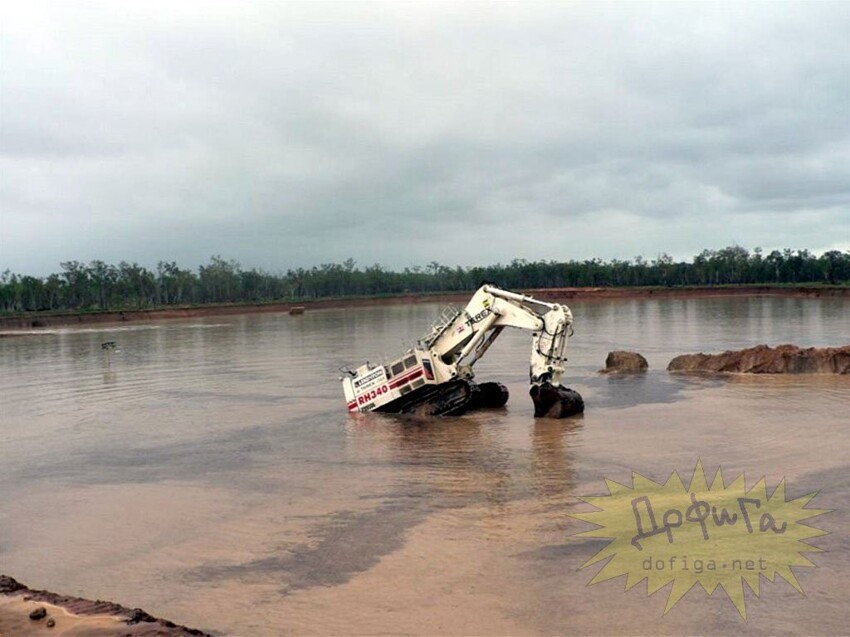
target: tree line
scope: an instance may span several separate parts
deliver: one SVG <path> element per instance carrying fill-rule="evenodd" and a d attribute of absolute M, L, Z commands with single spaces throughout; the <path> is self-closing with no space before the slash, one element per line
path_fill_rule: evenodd
<path fill-rule="evenodd" d="M 451 267 L 434 262 L 393 272 L 377 264 L 360 268 L 351 258 L 342 263 L 295 269 L 275 274 L 258 269 L 243 269 L 237 262 L 216 256 L 195 271 L 179 267 L 176 262 L 159 262 L 153 271 L 136 263 L 122 262 L 115 266 L 98 260 L 86 264 L 77 261 L 61 262 L 61 272 L 42 277 L 14 274 L 7 270 L 0 277 L 0 313 L 43 311 L 100 311 L 148 308 L 159 306 L 309 300 L 332 297 L 475 290 L 484 280 L 512 289 L 601 286 L 673 286 L 755 284 L 850 284 L 850 252 L 828 251 L 818 256 L 807 250 L 775 250 L 765 255 L 759 247 L 751 251 L 736 245 L 717 250 L 704 250 L 688 262 L 677 262 L 665 253 L 650 261 L 638 256 L 631 260 L 538 261 L 514 260 L 506 265 Z"/>

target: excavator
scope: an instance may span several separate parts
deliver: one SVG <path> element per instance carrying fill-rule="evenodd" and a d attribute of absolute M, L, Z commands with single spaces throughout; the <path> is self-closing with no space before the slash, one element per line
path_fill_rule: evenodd
<path fill-rule="evenodd" d="M 475 409 L 504 406 L 508 399 L 508 389 L 499 382 L 475 383 L 473 367 L 507 326 L 531 331 L 530 391 L 535 417 L 564 418 L 583 412 L 585 403 L 579 393 L 561 385 L 561 377 L 565 370 L 567 341 L 572 335 L 573 314 L 566 305 L 546 302 L 485 283 L 474 294 L 462 311 L 449 306 L 423 337 L 400 357 L 382 364 L 365 363 L 355 369 L 343 368 L 341 380 L 349 412 L 387 412 L 430 416 L 462 414 Z"/>

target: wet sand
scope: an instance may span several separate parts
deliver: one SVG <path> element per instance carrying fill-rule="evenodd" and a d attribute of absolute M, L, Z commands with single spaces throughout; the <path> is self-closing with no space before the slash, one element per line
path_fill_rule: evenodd
<path fill-rule="evenodd" d="M 26 601 L 23 596 L 0 596 L 0 637 L 17 637 L 25 635 L 36 637 L 51 635 L 58 635 L 68 637 L 114 637 L 118 635 L 131 634 L 138 635 L 134 627 L 129 627 L 121 618 L 109 615 L 89 616 L 76 615 L 59 606 L 35 601 Z M 47 618 L 35 622 L 29 618 L 29 613 L 40 607 L 46 608 L 48 614 L 55 622 L 55 626 L 47 627 Z"/>
<path fill-rule="evenodd" d="M 6 575 L 0 574 L 0 637 L 59 635 L 66 637 L 147 637 L 210 637 L 206 632 L 177 625 L 170 621 L 153 617 L 139 609 L 130 609 L 111 602 L 95 601 L 38 590 L 32 590 Z"/>

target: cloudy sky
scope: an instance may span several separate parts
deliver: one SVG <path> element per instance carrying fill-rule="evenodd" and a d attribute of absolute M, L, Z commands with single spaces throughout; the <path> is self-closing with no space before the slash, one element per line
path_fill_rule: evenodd
<path fill-rule="evenodd" d="M 737 243 L 746 247 L 850 250 L 850 2 L 630 3 L 619 2 L 465 3 L 137 2 L 0 2 L 0 268 L 41 275 L 58 270 L 60 260 L 136 261 L 149 266 L 168 259 L 192 268 L 216 254 L 271 271 L 347 259 L 397 268 L 431 262 L 468 265 L 512 260 L 654 257 L 661 252 L 688 259 L 701 250 Z"/>

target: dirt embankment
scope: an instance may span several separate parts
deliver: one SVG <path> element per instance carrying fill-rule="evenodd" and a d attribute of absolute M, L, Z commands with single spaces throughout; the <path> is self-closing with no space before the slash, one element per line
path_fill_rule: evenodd
<path fill-rule="evenodd" d="M 84 635 L 88 637 L 103 637 L 119 635 L 133 637 L 151 637 L 155 636 L 174 637 L 211 637 L 208 633 L 178 625 L 170 621 L 154 617 L 140 609 L 131 609 L 115 603 L 98 600 L 94 601 L 71 596 L 64 596 L 41 590 L 33 590 L 6 575 L 0 575 L 0 636 L 26 635 Z"/>
<path fill-rule="evenodd" d="M 797 286 L 743 285 L 730 287 L 694 287 L 644 288 L 614 287 L 550 288 L 525 290 L 527 293 L 544 300 L 560 301 L 566 299 L 633 299 L 656 298 L 689 298 L 747 296 L 778 296 L 804 298 L 850 298 L 850 287 L 839 286 L 819 287 Z"/>
<path fill-rule="evenodd" d="M 192 307 L 77 313 L 72 312 L 43 314 L 35 313 L 14 316 L 0 317 L 0 329 L 11 330 L 89 324 L 132 322 L 259 313 L 282 313 L 302 306 L 307 310 L 423 303 L 464 303 L 470 298 L 470 292 L 432 294 L 409 294 L 387 297 L 327 299 L 286 303 L 211 305 Z M 850 298 L 850 287 L 796 287 L 759 285 L 755 286 L 672 288 L 637 288 L 585 287 L 529 289 L 523 291 L 542 300 L 561 302 L 572 300 L 670 298 L 685 298 L 765 295 L 814 298 L 829 297 Z"/>
<path fill-rule="evenodd" d="M 443 294 L 439 295 L 410 295 L 387 297 L 341 299 L 327 299 L 286 303 L 239 304 L 133 310 L 103 312 L 34 314 L 0 317 L 0 329 L 26 329 L 91 324 L 156 321 L 160 320 L 265 313 L 282 313 L 289 312 L 302 314 L 296 308 L 303 308 L 307 311 L 321 309 L 374 306 L 383 305 L 440 302 L 452 302 L 462 298 L 468 298 L 468 294 Z"/>
<path fill-rule="evenodd" d="M 850 345 L 832 348 L 808 348 L 804 349 L 794 345 L 782 345 L 772 348 L 765 344 L 750 348 L 736 351 L 729 351 L 719 354 L 688 354 L 675 357 L 668 365 L 668 371 L 679 372 L 719 372 L 765 374 L 794 374 L 807 373 L 850 374 Z"/>

